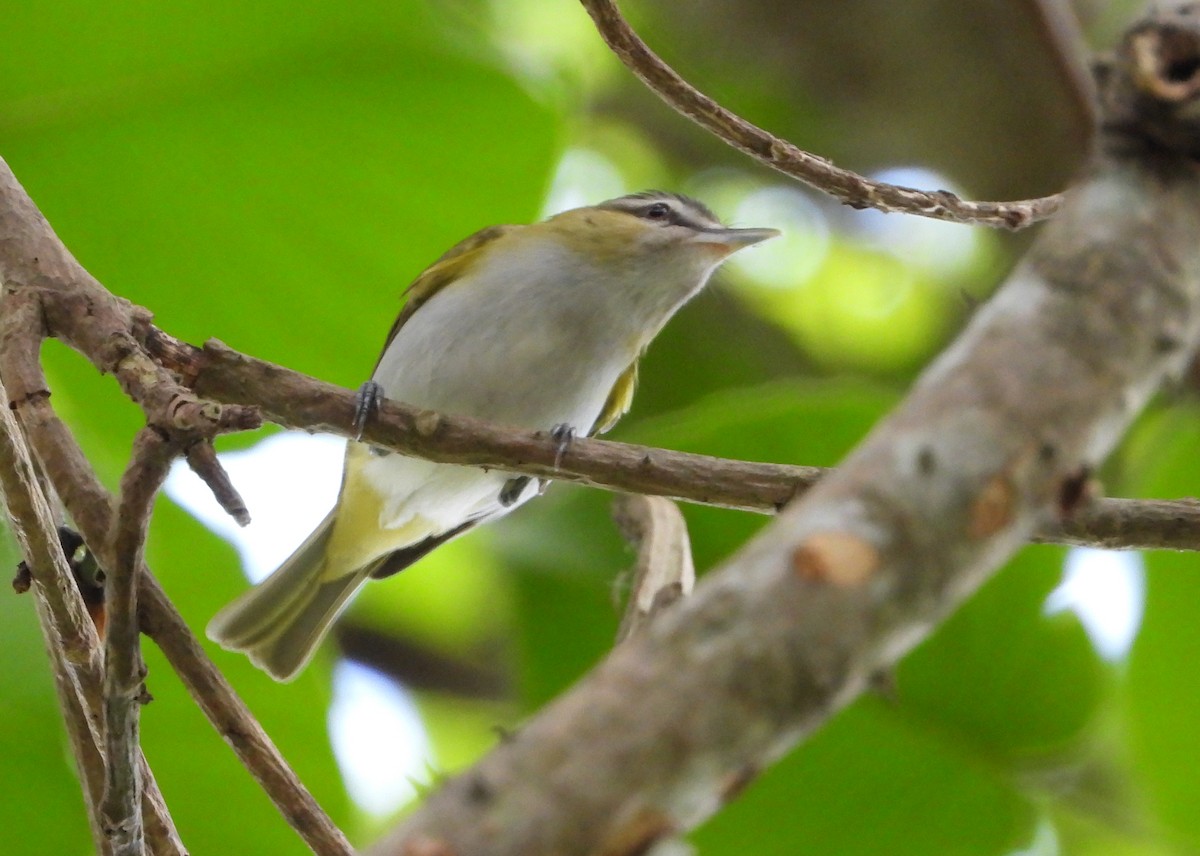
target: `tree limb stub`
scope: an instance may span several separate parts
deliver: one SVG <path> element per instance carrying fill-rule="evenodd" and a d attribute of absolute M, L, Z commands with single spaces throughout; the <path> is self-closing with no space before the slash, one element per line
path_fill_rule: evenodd
<path fill-rule="evenodd" d="M 905 401 L 831 474 L 697 587 L 697 592 L 615 650 L 604 663 L 471 769 L 449 782 L 375 849 L 377 854 L 413 854 L 434 844 L 453 856 L 631 853 L 701 821 L 720 806 L 733 783 L 776 758 L 863 691 L 872 674 L 889 667 L 974 590 L 1042 524 L 1080 495 L 1080 481 L 1101 461 L 1160 384 L 1185 369 L 1200 339 L 1200 177 L 1195 160 L 1200 122 L 1189 119 L 1200 83 L 1200 18 L 1175 9 L 1153 13 L 1127 36 L 1108 73 L 1105 117 L 1123 120 L 1101 132 L 1102 152 L 1011 277 L 950 348 L 923 374 Z"/>
<path fill-rule="evenodd" d="M 613 515 L 621 534 L 637 553 L 636 563 L 633 569 L 628 601 L 617 635 L 618 643 L 642 631 L 661 611 L 692 592 L 695 584 L 695 573 L 690 541 L 683 515 L 675 504 L 666 498 L 631 494 L 619 494 L 614 502 Z"/>

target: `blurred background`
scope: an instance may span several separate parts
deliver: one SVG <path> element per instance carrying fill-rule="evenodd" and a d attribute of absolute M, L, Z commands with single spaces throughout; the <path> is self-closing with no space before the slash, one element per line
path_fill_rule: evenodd
<path fill-rule="evenodd" d="M 484 224 L 521 221 L 653 186 L 697 195 L 733 224 L 780 227 L 787 236 L 739 258 L 671 323 L 644 360 L 638 399 L 614 438 L 716 455 L 831 466 L 854 445 L 1002 279 L 1031 237 L 849 210 L 749 162 L 665 108 L 610 56 L 575 0 L 292 0 L 22 4 L 0 1 L 8 39 L 0 57 L 0 151 L 76 256 L 114 292 L 153 310 L 163 329 L 197 344 L 208 338 L 351 388 L 366 378 L 397 310 L 401 289 L 447 247 Z M 899 667 L 892 696 L 861 698 L 688 840 L 702 854 L 1188 854 L 1200 852 L 1198 634 L 1200 563 L 1194 554 L 1109 554 L 1030 546 Z M 360 598 L 322 654 L 295 683 L 278 686 L 234 654 L 211 652 L 328 811 L 357 844 L 367 844 L 422 792 L 484 752 L 611 648 L 632 555 L 612 526 L 608 494 L 563 484 L 503 521 L 454 543 Z M 1056 192 L 1082 166 L 1089 129 L 1033 0 L 694 1 L 686 5 L 629 0 L 621 6 L 651 45 L 693 82 L 747 118 L 848 168 L 900 183 L 993 200 Z M 256 522 L 241 533 L 214 511 L 190 472 L 175 472 L 156 510 L 149 562 L 197 633 L 219 607 L 282 559 L 322 516 L 336 492 L 341 442 L 269 430 L 225 439 L 221 449 Z M 0 827 L 17 853 L 85 854 L 91 847 L 30 599 L 0 597 L 0 777 L 18 797 L 0 801 Z M 188 847 L 199 853 L 301 853 L 305 850 L 198 712 L 149 642 L 151 704 L 143 713 L 144 746 Z M 1195 492 L 1200 436 L 1195 403 L 1173 392 L 1142 419 L 1102 476 L 1110 494 L 1172 498 Z M 141 414 L 89 365 L 52 342 L 45 351 L 56 407 L 71 423 L 103 477 L 115 487 Z M 700 571 L 717 564 L 767 521 L 764 516 L 686 507 Z M 1139 3 L 1078 2 L 1091 46 L 1105 49 Z"/>

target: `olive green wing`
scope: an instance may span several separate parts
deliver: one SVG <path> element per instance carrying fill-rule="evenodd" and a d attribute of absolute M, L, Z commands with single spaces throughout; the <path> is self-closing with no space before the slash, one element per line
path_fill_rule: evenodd
<path fill-rule="evenodd" d="M 485 228 L 471 235 L 452 247 L 416 278 L 403 292 L 407 299 L 399 315 L 388 333 L 381 355 L 385 352 L 401 328 L 416 311 L 447 285 L 462 277 L 483 255 L 488 246 L 505 235 L 523 227 L 514 225 L 498 225 Z"/>
<path fill-rule="evenodd" d="M 610 430 L 622 416 L 627 413 L 631 406 L 638 379 L 638 363 L 636 358 L 618 378 L 607 398 L 601 412 L 589 432 L 590 437 Z"/>

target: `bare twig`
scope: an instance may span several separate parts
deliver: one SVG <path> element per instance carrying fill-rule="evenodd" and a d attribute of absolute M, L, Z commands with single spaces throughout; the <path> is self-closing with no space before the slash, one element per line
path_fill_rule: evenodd
<path fill-rule="evenodd" d="M 202 441 L 193 444 L 187 451 L 186 458 L 190 467 L 208 486 L 224 511 L 232 517 L 241 526 L 247 526 L 251 521 L 250 515 L 243 500 L 236 490 L 219 460 L 211 442 Z"/>
<path fill-rule="evenodd" d="M 369 443 L 437 461 L 508 469 L 539 477 L 577 482 L 607 489 L 772 514 L 811 488 L 829 469 L 737 461 L 598 439 L 578 438 L 556 466 L 559 444 L 545 433 L 511 429 L 461 417 L 439 414 L 387 400 L 362 435 Z M 147 344 L 166 364 L 190 376 L 198 394 L 220 401 L 257 405 L 268 420 L 287 427 L 351 436 L 356 393 L 235 351 L 212 339 L 200 350 L 156 329 Z M 1200 550 L 1200 505 L 1195 502 L 1101 498 L 1079 507 L 1066 519 L 1046 522 L 1033 540 L 1110 549 Z"/>
<path fill-rule="evenodd" d="M 117 563 L 109 540 L 113 518 L 113 501 L 96 476 L 70 432 L 53 411 L 38 356 L 42 339 L 54 334 L 86 355 L 98 367 L 115 375 L 125 391 L 146 410 L 149 423 L 166 432 L 182 448 L 226 430 L 241 430 L 259 423 L 254 408 L 225 408 L 198 399 L 142 349 L 138 336 L 149 324 L 146 312 L 112 296 L 73 259 L 6 166 L 0 160 L 0 277 L 5 289 L 0 325 L 0 373 L 9 389 L 10 407 L 15 410 L 48 476 L 91 550 L 107 569 Z M 143 626 L 162 649 L 191 694 L 297 832 L 317 854 L 351 854 L 348 841 L 325 814 L 206 655 L 173 606 L 144 567 L 140 569 L 138 598 Z"/>
<path fill-rule="evenodd" d="M 33 578 L 41 626 L 53 667 L 60 704 L 80 776 L 97 853 L 112 853 L 111 843 L 104 833 L 100 807 L 105 783 L 105 761 L 99 729 L 102 707 L 102 654 L 99 639 L 76 589 L 59 541 L 50 508 L 34 476 L 29 454 L 10 408 L 0 406 L 0 480 L 12 526 Z M 164 856 L 184 856 L 186 852 L 144 757 L 137 751 L 135 759 L 143 785 L 139 811 L 145 820 L 150 852 Z M 0 402 L 8 399 L 0 384 Z"/>
<path fill-rule="evenodd" d="M 205 653 L 200 643 L 157 582 L 143 570 L 143 583 L 139 591 L 144 631 L 160 648 L 214 728 L 219 732 L 289 824 L 317 856 L 353 856 L 353 849 L 344 835 L 330 819 L 300 780 L 233 688 Z"/>
<path fill-rule="evenodd" d="M 962 200 L 949 191 L 924 191 L 878 182 L 836 166 L 826 159 L 809 153 L 739 117 L 696 89 L 649 49 L 626 22 L 612 0 L 581 0 L 605 41 L 622 62 L 668 105 L 733 147 L 780 172 L 804 182 L 854 208 L 871 208 L 890 213 L 902 212 L 948 221 L 1020 229 L 1053 215 L 1063 204 L 1059 195 L 1037 199 L 1008 202 L 975 202 Z"/>
<path fill-rule="evenodd" d="M 105 642 L 105 740 L 108 763 L 102 813 L 115 856 L 137 856 L 144 852 L 144 835 L 139 808 L 142 787 L 139 765 L 139 708 L 147 696 L 143 682 L 145 670 L 140 651 L 137 612 L 138 573 L 143 563 L 145 540 L 155 496 L 169 470 L 174 453 L 159 431 L 144 427 L 135 440 L 131 462 L 121 482 L 121 497 L 113 530 L 111 554 L 113 558 L 106 581 L 107 632 Z"/>
<path fill-rule="evenodd" d="M 620 493 L 615 500 L 613 514 L 622 535 L 638 552 L 627 606 L 616 638 L 620 642 L 639 632 L 661 611 L 692 591 L 695 581 L 695 572 L 686 523 L 677 506 L 666 498 Z"/>
<path fill-rule="evenodd" d="M 54 671 L 57 691 L 80 776 L 96 851 L 107 855 L 109 849 L 103 831 L 98 808 L 104 781 L 104 758 L 94 737 L 74 676 L 73 664 L 88 661 L 98 668 L 100 660 L 99 640 L 71 580 L 71 574 L 60 546 L 50 509 L 37 483 L 32 464 L 16 421 L 9 409 L 0 405 L 0 481 L 10 525 L 31 575 L 43 634 Z"/>
<path fill-rule="evenodd" d="M 347 856 L 353 852 L 344 835 L 335 826 L 289 766 L 255 718 L 211 660 L 152 575 L 144 566 L 139 573 L 138 603 L 142 630 L 158 645 L 214 728 L 219 732 L 286 819 L 314 852 L 323 856 Z M 37 453 L 51 472 L 58 473 L 60 496 L 89 543 L 105 544 L 113 502 L 97 479 L 69 431 L 53 411 L 45 397 L 35 396 L 17 410 L 23 422 L 37 427 L 30 435 Z M 106 549 L 98 554 L 106 568 L 114 559 Z"/>
<path fill-rule="evenodd" d="M 53 632 L 53 617 L 46 608 L 46 601 L 38 595 L 37 600 L 40 627 L 49 657 L 59 703 L 80 782 L 93 841 L 97 854 L 111 856 L 111 847 L 105 832 L 99 809 L 103 797 L 105 782 L 105 760 L 100 747 L 101 742 L 91 725 L 91 718 L 83 698 L 83 692 L 76 678 L 74 667 L 65 657 L 58 638 Z"/>
<path fill-rule="evenodd" d="M 1092 473 L 1161 384 L 1185 371 L 1200 342 L 1200 184 L 1194 154 L 1200 146 L 1200 22 L 1189 7 L 1158 9 L 1131 29 L 1109 74 L 1106 110 L 1125 108 L 1120 126 L 1106 125 L 1101 156 L 998 293 L 973 317 L 964 334 L 925 371 L 908 396 L 838 468 L 705 579 L 696 592 L 611 653 L 606 661 L 479 763 L 438 790 L 375 851 L 382 856 L 419 852 L 521 856 L 643 853 L 657 841 L 698 824 L 756 773 L 870 687 L 871 676 L 893 665 L 1025 543 L 1042 520 L 1073 511 Z M 1154 145 L 1144 145 L 1144 123 L 1155 123 Z"/>

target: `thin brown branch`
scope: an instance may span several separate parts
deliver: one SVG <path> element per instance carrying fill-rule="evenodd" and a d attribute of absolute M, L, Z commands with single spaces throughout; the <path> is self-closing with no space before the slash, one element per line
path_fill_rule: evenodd
<path fill-rule="evenodd" d="M 1112 550 L 1161 549 L 1183 551 L 1200 551 L 1200 503 L 1193 499 L 1169 500 L 1137 500 L 1121 498 L 1101 498 L 1095 500 L 1060 522 L 1044 526 L 1034 536 L 1033 541 Z"/>
<path fill-rule="evenodd" d="M 465 698 L 503 700 L 512 698 L 511 679 L 498 658 L 479 660 L 449 655 L 417 640 L 403 637 L 355 622 L 352 617 L 339 621 L 334 627 L 333 634 L 342 656 L 374 670 L 411 690 L 435 692 Z"/>
<path fill-rule="evenodd" d="M 975 314 L 964 333 L 923 374 L 904 401 L 826 478 L 705 579 L 693 595 L 613 651 L 608 659 L 483 760 L 436 792 L 374 851 L 382 856 L 434 851 L 467 856 L 522 856 L 645 853 L 655 842 L 693 827 L 723 805 L 749 779 L 870 687 L 872 676 L 893 666 L 1027 541 L 1041 521 L 1074 510 L 1095 470 L 1162 383 L 1183 374 L 1200 344 L 1200 176 L 1194 161 L 1200 141 L 1200 22 L 1189 7 L 1159 7 L 1130 31 L 1109 74 L 1108 104 L 1125 107 L 1121 127 L 1106 126 L 1103 152 L 996 296 Z M 1143 122 L 1155 123 L 1155 146 L 1139 145 Z"/>
<path fill-rule="evenodd" d="M 695 582 L 695 571 L 686 523 L 676 504 L 666 498 L 627 494 L 619 494 L 614 503 L 613 516 L 622 535 L 638 551 L 627 607 L 617 634 L 617 641 L 621 642 L 644 629 L 662 610 L 691 593 Z"/>
<path fill-rule="evenodd" d="M 72 750 L 76 760 L 97 852 L 105 854 L 113 852 L 101 818 L 106 769 L 103 739 L 98 726 L 101 718 L 103 673 L 101 644 L 63 554 L 49 504 L 39 486 L 26 445 L 10 409 L 0 406 L 0 479 L 11 524 L 32 576 L 41 625 Z M 140 801 L 140 816 L 145 819 L 149 852 L 166 856 L 184 856 L 186 852 L 144 757 L 137 750 L 135 760 L 143 786 Z M 0 402 L 8 397 L 0 384 Z"/>
<path fill-rule="evenodd" d="M 46 608 L 46 601 L 40 595 L 37 599 L 39 620 L 55 683 L 56 691 L 83 796 L 94 846 L 98 855 L 110 856 L 111 848 L 102 823 L 99 807 L 103 798 L 105 782 L 105 759 L 100 747 L 101 741 L 96 733 L 72 664 L 67 660 L 57 637 L 53 632 L 53 618 Z"/>
<path fill-rule="evenodd" d="M 382 447 L 436 461 L 507 469 L 538 477 L 575 482 L 606 489 L 772 514 L 813 487 L 830 469 L 739 461 L 598 439 L 578 438 L 556 464 L 560 445 L 546 433 L 507 428 L 464 417 L 439 414 L 387 400 L 363 433 L 364 440 Z M 197 349 L 155 328 L 146 344 L 165 364 L 191 378 L 197 394 L 219 401 L 257 405 L 267 420 L 286 427 L 351 436 L 356 393 L 232 350 L 214 339 Z M 1114 549 L 1200 550 L 1200 506 L 1194 502 L 1105 498 L 1077 507 L 1064 519 L 1046 522 L 1033 540 Z"/>
<path fill-rule="evenodd" d="M 148 569 L 141 567 L 138 600 L 141 628 L 160 648 L 198 706 L 229 745 L 280 812 L 311 849 L 322 856 L 347 856 L 353 852 L 348 842 L 294 773 L 256 719 L 213 663 Z M 60 496 L 89 544 L 105 544 L 113 503 L 82 455 L 75 440 L 44 397 L 34 397 L 17 409 L 22 421 L 38 427 L 29 435 L 40 458 L 47 463 L 47 471 L 58 474 Z M 107 568 L 114 559 L 106 549 L 97 554 Z"/>
<path fill-rule="evenodd" d="M 7 408 L 0 407 L 0 481 L 13 533 L 24 557 L 40 599 L 44 601 L 56 633 L 57 641 L 68 661 L 75 663 L 89 663 L 98 668 L 101 662 L 99 639 L 76 588 L 60 544 L 50 508 L 37 482 L 32 463 L 15 418 Z"/>
<path fill-rule="evenodd" d="M 107 569 L 117 563 L 109 540 L 114 513 L 113 503 L 73 437 L 49 404 L 47 386 L 38 358 L 42 339 L 53 334 L 87 356 L 96 366 L 115 375 L 125 392 L 146 410 L 148 422 L 182 448 L 226 430 L 241 430 L 259 423 L 254 408 L 225 408 L 198 399 L 143 350 L 138 338 L 149 324 L 148 313 L 111 295 L 74 260 L 8 168 L 0 160 L 0 281 L 4 286 L 4 303 L 0 318 L 0 374 L 9 388 L 9 399 L 47 475 L 89 547 Z M 147 569 L 142 566 L 137 597 L 143 628 L 158 644 L 192 696 L 286 818 L 315 853 L 343 856 L 352 852 L 346 838 L 321 809 L 211 661 Z"/>
<path fill-rule="evenodd" d="M 963 200 L 946 190 L 925 191 L 873 181 L 805 151 L 734 114 L 684 80 L 640 39 L 627 23 L 612 0 L 581 0 L 604 40 L 621 61 L 668 105 L 739 151 L 780 172 L 805 183 L 854 208 L 870 208 L 889 213 L 907 213 L 947 221 L 1018 230 L 1053 215 L 1062 205 L 1062 196 L 1007 202 L 977 202 Z"/>
<path fill-rule="evenodd" d="M 272 801 L 280 813 L 317 856 L 353 856 L 353 848 L 300 780 L 242 700 L 204 651 L 200 643 L 157 582 L 145 569 L 139 594 L 144 632 L 157 644 L 209 721 L 231 747 L 251 775 Z"/>
<path fill-rule="evenodd" d="M 105 764 L 75 680 L 74 664 L 89 661 L 96 667 L 100 661 L 99 640 L 71 580 L 70 570 L 60 547 L 50 508 L 36 481 L 33 465 L 15 419 L 7 408 L 0 407 L 0 480 L 10 527 L 18 543 L 31 576 L 44 640 L 54 673 L 57 693 L 80 778 L 94 843 L 98 853 L 108 854 L 110 850 L 102 828 L 98 806 L 102 795 Z"/>
<path fill-rule="evenodd" d="M 113 530 L 111 553 L 113 557 L 106 580 L 105 699 L 105 739 L 108 762 L 102 816 L 115 856 L 137 856 L 144 852 L 144 835 L 139 808 L 142 788 L 139 765 L 139 711 L 147 696 L 144 684 L 145 669 L 140 650 L 137 611 L 138 574 L 143 562 L 145 542 L 154 499 L 168 472 L 175 453 L 158 431 L 144 427 L 135 440 L 131 462 L 121 481 L 121 497 Z"/>

